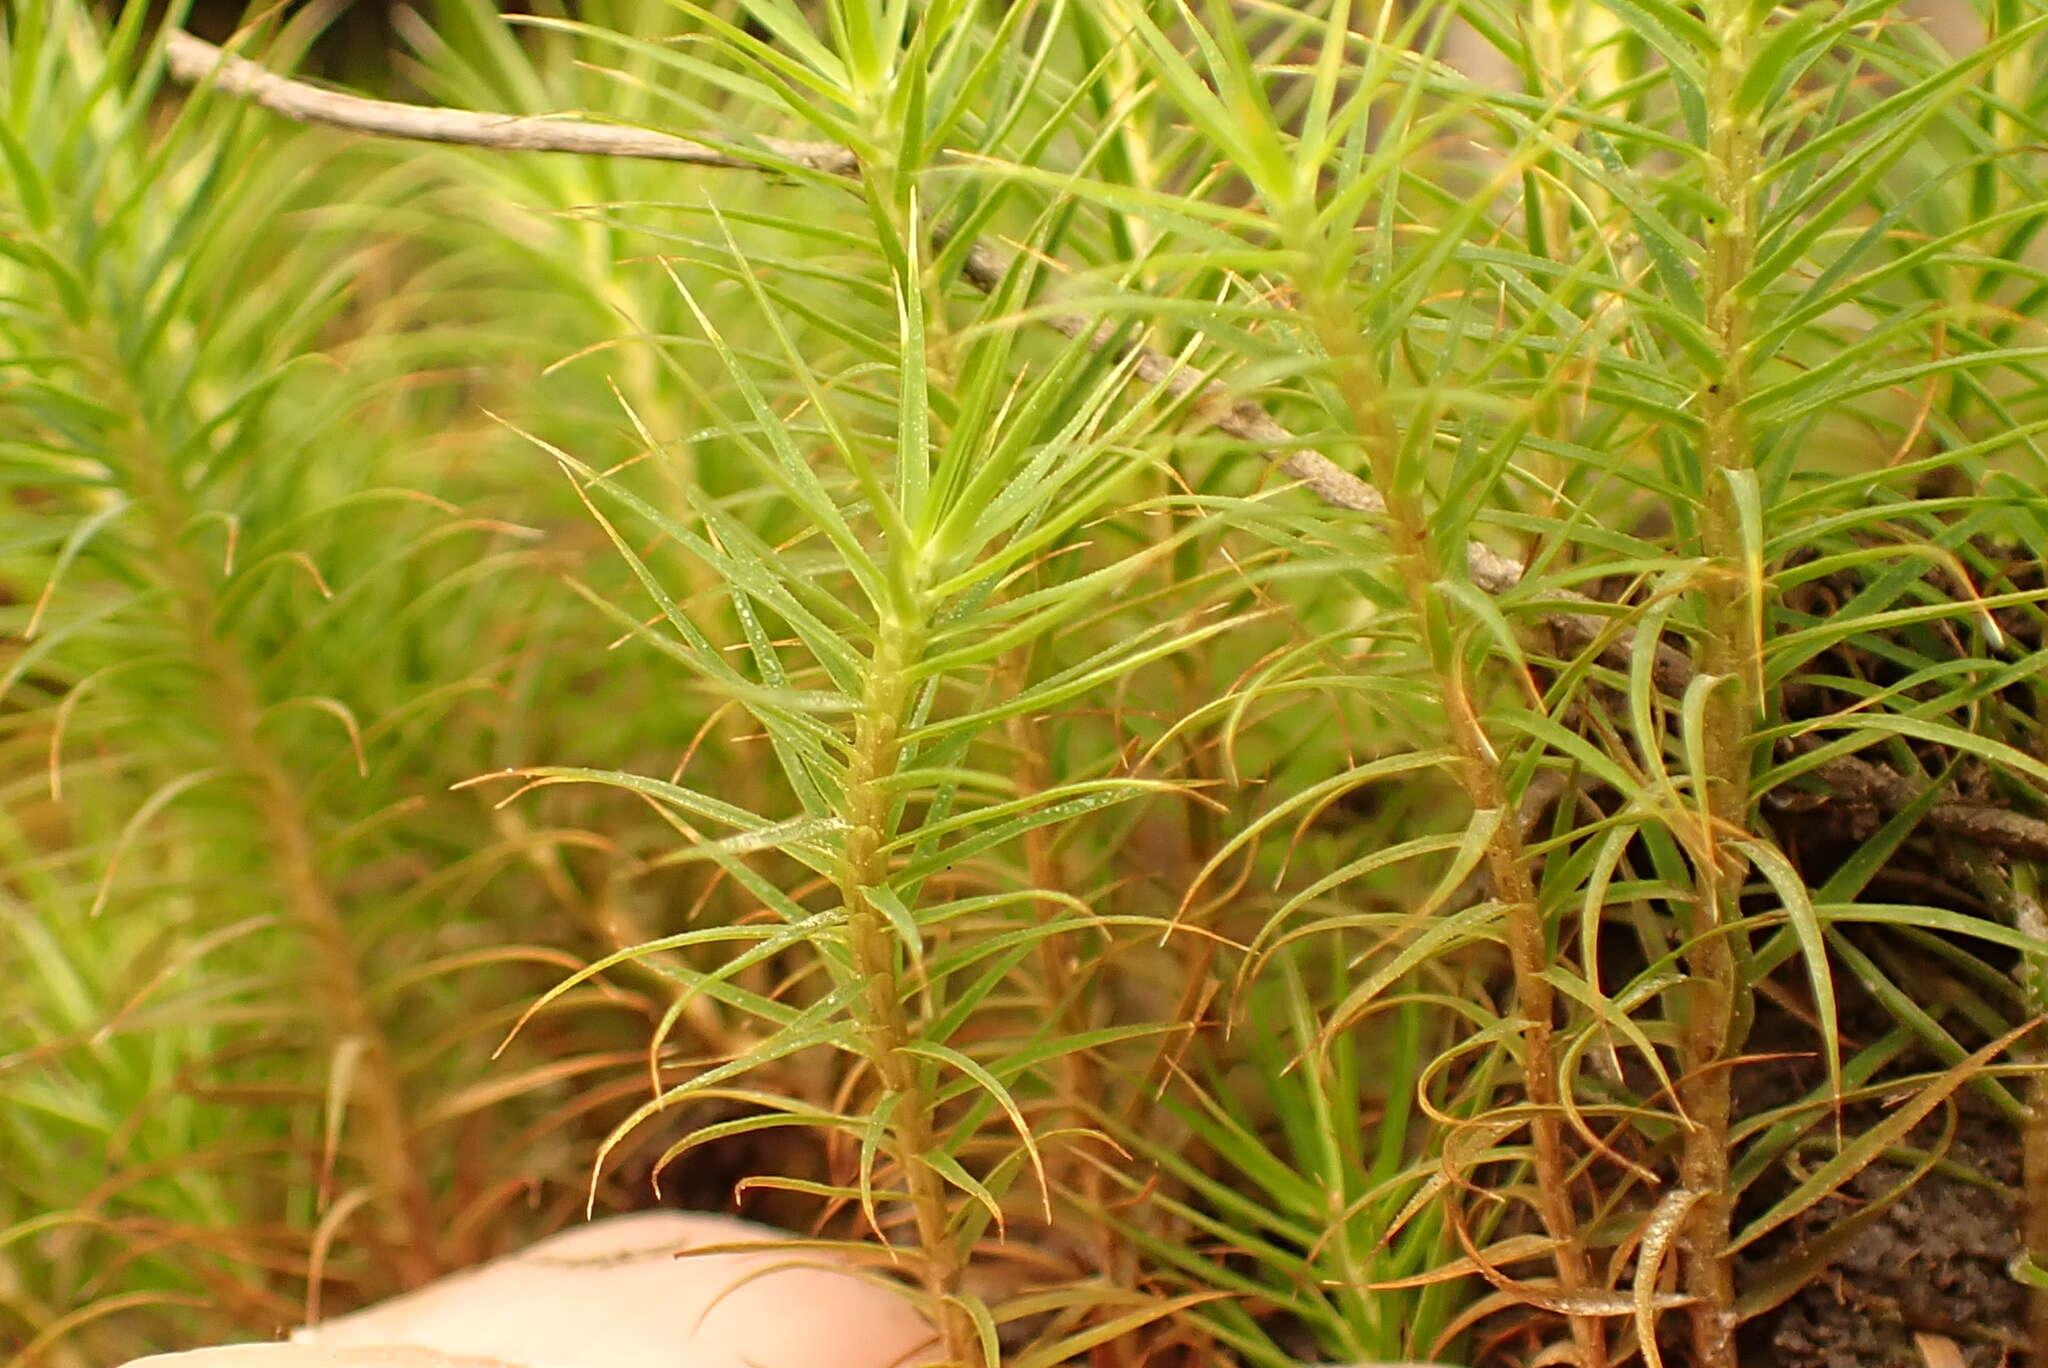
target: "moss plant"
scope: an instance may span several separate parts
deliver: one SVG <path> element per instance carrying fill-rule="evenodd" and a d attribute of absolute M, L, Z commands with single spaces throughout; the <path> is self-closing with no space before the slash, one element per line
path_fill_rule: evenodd
<path fill-rule="evenodd" d="M 197 1335 L 251 1334 L 386 1294 L 602 1207 L 738 1201 L 904 1284 L 959 1367 L 1420 1361 L 1731 1364 L 1778 1359 L 1785 1308 L 1825 1307 L 1829 1259 L 1960 1169 L 2015 1193 L 2012 1276 L 2040 1283 L 2039 963 L 2044 631 L 2044 42 L 2041 0 L 1945 6 L 1940 36 L 1897 3 L 1627 0 L 589 1 L 507 18 L 484 0 L 440 0 L 394 19 L 391 89 L 350 94 L 283 80 L 317 22 L 253 13 L 224 51 L 135 6 L 11 0 L 0 50 L 0 798 L 0 967 L 27 986 L 0 1021 L 0 1336 L 25 1358 L 83 1367 Z"/>

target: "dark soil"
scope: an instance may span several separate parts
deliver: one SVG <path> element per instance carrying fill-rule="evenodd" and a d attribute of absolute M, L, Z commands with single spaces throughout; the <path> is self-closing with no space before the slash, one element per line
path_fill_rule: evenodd
<path fill-rule="evenodd" d="M 2021 1244 L 2021 1138 L 2013 1121 L 1968 1085 L 1903 1138 L 1897 1159 L 1881 1160 L 1754 1247 L 1738 1278 L 1742 1291 L 1752 1290 L 1772 1260 L 1786 1259 L 1874 1204 L 1882 1209 L 1802 1289 L 1743 1327 L 1744 1362 L 1780 1368 L 1993 1368 L 2026 1365 L 2027 1290 L 2007 1271 Z M 1781 998 L 1758 995 L 1758 1019 L 1746 1047 L 1754 1057 L 1783 1052 L 1779 1063 L 1753 1066 L 1738 1086 L 1737 1106 L 1752 1117 L 1825 1089 L 1812 1029 L 1780 1004 L 1794 1000 L 1811 1010 L 1793 976 L 1780 976 Z M 1865 896 L 1929 903 L 1968 915 L 1996 918 L 1996 909 L 1982 904 L 1948 842 L 1916 835 L 1873 878 Z M 1829 805 L 1777 817 L 1778 836 L 1808 879 L 1820 884 L 1862 837 L 1854 811 Z M 1838 967 L 1836 983 L 1845 1054 L 1896 1026 L 1895 1020 Z M 1910 986 L 1938 1004 L 1946 970 L 1926 958 L 1927 947 L 1893 942 L 1891 955 L 1880 949 L 1890 937 L 1867 927 L 1851 938 L 1898 973 L 1924 967 L 1924 981 Z M 1743 1216 L 1757 1215 L 1789 1191 L 1796 1179 L 1780 1173 L 1745 1196 Z M 1844 1143 L 1886 1116 L 1882 1104 L 1869 1102 L 1848 1107 L 1841 1123 Z M 1878 1078 L 1939 1072 L 1941 1063 L 1917 1050 L 1894 1060 Z M 1801 1176 L 1836 1153 L 1830 1125 L 1800 1160 Z M 1920 1154 L 1938 1153 L 1941 1162 L 1901 1194 Z M 1943 1022 L 1973 1049 L 1986 1041 L 1966 1024 L 1950 1016 Z M 2011 971 L 2005 956 L 1973 946 L 1995 969 Z"/>
<path fill-rule="evenodd" d="M 2007 1269 L 2021 1247 L 2021 1139 L 2013 1122 L 1982 1096 L 1966 1087 L 1907 1137 L 1901 1151 L 1939 1150 L 1952 1124 L 1941 1163 L 1900 1196 L 1916 1156 L 1874 1164 L 1754 1250 L 1750 1277 L 1876 1203 L 1883 1209 L 1798 1292 L 1744 1327 L 1744 1362 L 1780 1368 L 1945 1368 L 2027 1364 L 2027 1291 Z M 2004 643 L 1959 639 L 1974 628 L 1904 629 L 1887 650 L 1866 641 L 1838 644 L 1785 685 L 1779 704 L 1787 718 L 1832 716 L 1860 706 L 1845 681 L 1904 688 L 1911 663 L 1971 652 L 1990 656 L 2040 648 L 2044 626 L 2038 605 L 2028 604 L 1997 615 Z M 1924 828 L 1896 850 L 1862 890 L 1865 900 L 1919 903 L 2012 924 L 2005 857 Z M 1765 805 L 1774 834 L 1811 887 L 1823 884 L 1888 815 L 1843 796 L 1786 791 Z M 1760 997 L 1750 1052 L 1804 1054 L 1804 1064 L 1756 1070 L 1737 1100 L 1753 1116 L 1816 1089 L 1813 1033 Z M 1895 765 L 1916 791 L 1943 780 L 1958 798 L 2038 811 L 2039 795 L 2019 795 L 1970 758 L 1917 742 L 1863 757 Z M 1974 538 L 1956 547 L 1972 573 L 2000 591 L 2039 588 L 2044 567 L 2024 550 Z M 2016 679 L 1981 713 L 1957 714 L 1957 724 L 1999 735 L 2006 725 L 2026 744 L 2042 703 L 2037 676 Z M 1928 957 L 1924 943 L 1894 942 L 1888 970 L 1903 989 L 1942 1018 L 1944 966 Z M 1844 573 L 1806 581 L 1787 597 L 1787 605 L 1819 622 L 1838 612 L 1867 586 L 1859 575 Z M 1873 1039 L 1898 1023 L 1837 969 L 1843 1036 Z M 1958 948 L 2003 974 L 2016 968 L 2005 953 L 1974 943 Z M 1791 1187 L 1781 1176 L 1744 1200 L 1745 1214 L 1754 1214 Z M 1848 1138 L 1885 1115 L 1875 1104 L 1851 1109 L 1842 1122 Z M 1941 1064 L 1926 1055 L 1896 1059 L 1886 1075 L 1939 1070 Z M 1974 1049 L 1985 1039 L 1951 1016 L 1942 1023 Z M 1959 590 L 1946 571 L 1930 571 L 1926 583 L 1936 592 Z M 1881 933 L 1866 927 L 1851 936 L 1874 953 Z M 1804 1171 L 1824 1162 L 1830 1150 L 1809 1152 Z M 1794 1000 L 1804 993 L 1789 977 L 1780 983 Z M 1923 497 L 1964 491 L 1927 489 Z"/>
<path fill-rule="evenodd" d="M 1997 1115 L 1966 1103 L 1948 1159 L 1985 1180 L 1976 1182 L 1939 1168 L 1926 1176 L 1845 1247 L 1831 1268 L 1776 1310 L 1758 1318 L 1745 1334 L 1745 1361 L 1782 1368 L 1872 1368 L 1943 1363 L 1941 1346 L 1922 1347 L 1916 1336 L 1937 1336 L 1952 1342 L 1969 1368 L 2024 1364 L 2025 1289 L 2008 1274 L 2007 1265 L 2018 1249 L 2017 1139 Z M 1907 1167 L 1882 1163 L 1865 1170 L 1840 1193 L 1792 1224 L 1795 1240 L 1818 1234 L 1872 1201 L 1880 1201 L 1911 1173 Z M 1933 1144 L 1942 1126 L 1933 1123 L 1914 1139 Z"/>

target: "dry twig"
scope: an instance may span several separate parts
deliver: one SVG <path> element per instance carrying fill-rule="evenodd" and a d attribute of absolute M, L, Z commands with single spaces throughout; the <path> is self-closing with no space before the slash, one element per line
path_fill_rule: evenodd
<path fill-rule="evenodd" d="M 245 98 L 288 119 L 393 138 L 474 146 L 499 150 L 560 152 L 664 160 L 717 168 L 763 170 L 765 160 L 726 149 L 723 140 L 687 138 L 655 131 L 555 116 L 513 116 L 431 107 L 360 97 L 278 75 L 255 63 L 181 30 L 167 34 L 166 53 L 170 74 L 188 84 L 210 83 L 222 91 Z M 846 175 L 858 168 L 853 153 L 839 145 L 756 138 L 760 150 L 774 159 L 828 174 Z"/>

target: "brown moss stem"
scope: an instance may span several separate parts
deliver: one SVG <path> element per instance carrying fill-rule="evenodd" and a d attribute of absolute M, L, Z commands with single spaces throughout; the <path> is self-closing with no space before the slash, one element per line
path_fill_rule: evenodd
<path fill-rule="evenodd" d="M 364 1126 L 357 1146 L 376 1198 L 372 1207 L 389 1263 L 403 1286 L 418 1286 L 443 1272 L 437 1252 L 439 1240 L 393 1053 L 369 1003 L 343 916 L 324 882 L 310 813 L 294 777 L 260 731 L 265 706 L 248 660 L 218 630 L 219 600 L 213 579 L 182 537 L 193 513 L 139 416 L 121 440 L 131 486 L 151 535 L 156 565 L 168 588 L 192 662 L 208 687 L 211 709 L 227 759 L 248 782 L 274 879 L 291 922 L 310 949 L 312 983 L 334 1068 L 346 1052 L 354 1055 L 349 1100 Z"/>
<path fill-rule="evenodd" d="M 1523 1083 L 1532 1114 L 1531 1141 L 1539 1221 L 1555 1246 L 1552 1254 L 1564 1305 L 1583 1300 L 1596 1286 L 1570 1190 L 1571 1161 L 1566 1138 L 1556 1046 L 1554 993 L 1545 973 L 1551 961 L 1547 930 L 1497 753 L 1474 706 L 1458 648 L 1435 646 L 1451 636 L 1431 629 L 1443 611 L 1425 511 L 1407 494 L 1394 469 L 1400 438 L 1385 404 L 1378 369 L 1337 301 L 1303 295 L 1386 508 L 1387 526 L 1403 588 L 1431 661 L 1460 764 L 1460 781 L 1476 811 L 1500 814 L 1486 848 L 1486 863 L 1502 907 L 1520 1018 Z M 1607 1358 L 1604 1325 L 1595 1315 L 1572 1315 L 1570 1321 L 1574 1345 L 1583 1368 L 1604 1368 Z"/>

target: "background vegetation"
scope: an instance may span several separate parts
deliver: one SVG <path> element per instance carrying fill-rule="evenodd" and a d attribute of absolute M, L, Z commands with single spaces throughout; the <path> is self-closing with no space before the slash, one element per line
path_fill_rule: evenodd
<path fill-rule="evenodd" d="M 396 10 L 382 93 L 436 106 L 689 134 L 699 152 L 580 156 L 394 140 L 281 120 L 205 50 L 166 48 L 188 11 L 9 0 L 0 57 L 0 975 L 0 1336 L 22 1361 L 84 1367 L 207 1338 L 254 1337 L 406 1288 L 599 1210 L 724 1205 L 873 1251 L 883 1241 L 961 1364 L 1793 1361 L 1849 1263 L 1933 1185 L 1992 1198 L 1970 1302 L 1953 1260 L 1933 1311 L 1866 1286 L 1858 1320 L 1990 1363 L 2048 1342 L 2040 1257 L 2048 1262 L 2048 1129 L 2033 1106 L 2048 752 L 2042 728 L 2048 10 L 2036 0 L 1955 1 L 1944 40 L 1895 3 L 1726 1 L 590 0 L 512 20 L 480 0 Z M 253 12 L 234 50 L 289 71 L 333 11 Z"/>

